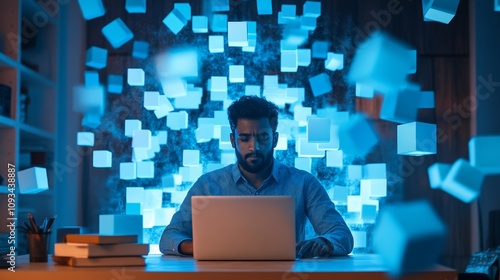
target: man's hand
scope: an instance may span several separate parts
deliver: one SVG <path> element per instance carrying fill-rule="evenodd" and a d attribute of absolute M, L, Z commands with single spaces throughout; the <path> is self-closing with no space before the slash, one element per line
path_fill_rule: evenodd
<path fill-rule="evenodd" d="M 328 257 L 333 255 L 333 251 L 334 249 L 332 244 L 326 238 L 318 237 L 313 239 L 301 241 L 297 243 L 296 248 L 296 252 L 297 258 L 303 258 L 324 257 Z"/>
<path fill-rule="evenodd" d="M 182 241 L 179 245 L 179 249 L 178 247 L 179 254 L 180 253 L 184 255 L 193 255 L 193 244 L 192 240 L 184 240 L 186 241 Z"/>

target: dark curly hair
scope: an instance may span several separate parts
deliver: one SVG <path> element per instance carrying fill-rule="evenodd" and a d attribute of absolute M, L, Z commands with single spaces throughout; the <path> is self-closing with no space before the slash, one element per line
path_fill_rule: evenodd
<path fill-rule="evenodd" d="M 264 98 L 256 97 L 258 96 L 243 96 L 239 99 L 235 101 L 229 106 L 227 110 L 231 131 L 234 133 L 239 119 L 250 119 L 254 120 L 262 118 L 269 118 L 271 127 L 272 127 L 274 133 L 277 129 L 278 123 L 278 107 L 273 103 L 268 101 Z"/>

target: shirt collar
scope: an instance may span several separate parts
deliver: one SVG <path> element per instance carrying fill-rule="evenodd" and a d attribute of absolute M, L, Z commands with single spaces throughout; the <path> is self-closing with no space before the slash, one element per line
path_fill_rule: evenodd
<path fill-rule="evenodd" d="M 234 163 L 232 167 L 231 168 L 231 172 L 233 179 L 235 183 L 239 180 L 244 178 L 240 171 L 238 167 L 238 163 Z M 282 165 L 275 160 L 277 159 L 273 159 L 273 166 L 271 174 L 271 178 L 272 176 L 276 182 L 279 182 L 279 166 Z"/>

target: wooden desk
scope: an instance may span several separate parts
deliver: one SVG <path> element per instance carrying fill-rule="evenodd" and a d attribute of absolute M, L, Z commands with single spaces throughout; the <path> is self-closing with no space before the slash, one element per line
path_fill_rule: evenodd
<path fill-rule="evenodd" d="M 4 268 L 0 269 L 0 280 L 26 280 L 30 279 L 45 280 L 95 280 L 104 279 L 108 280 L 179 279 L 209 279 L 234 280 L 258 279 L 301 280 L 325 279 L 332 280 L 339 279 L 343 280 L 356 279 L 389 279 L 377 255 L 357 255 L 327 259 L 312 259 L 292 261 L 196 261 L 191 258 L 174 257 L 155 255 L 148 255 L 145 267 L 133 267 L 77 268 L 55 265 L 50 261 L 46 263 L 29 263 L 27 256 L 19 256 L 16 261 L 16 272 L 11 272 Z M 433 270 L 423 273 L 406 276 L 402 279 L 408 279 L 457 280 L 457 271 L 441 266 L 437 266 Z"/>

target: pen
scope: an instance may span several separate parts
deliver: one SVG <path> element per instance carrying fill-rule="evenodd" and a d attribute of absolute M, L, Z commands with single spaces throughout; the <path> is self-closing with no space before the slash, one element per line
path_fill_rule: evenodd
<path fill-rule="evenodd" d="M 31 213 L 31 211 L 28 215 L 28 217 L 32 226 L 34 233 L 38 233 L 38 228 L 37 228 L 35 220 Z"/>
<path fill-rule="evenodd" d="M 46 232 L 50 232 L 52 225 L 54 221 L 57 216 L 58 215 L 54 215 L 54 216 L 50 218 L 47 224 L 47 227 Z"/>

